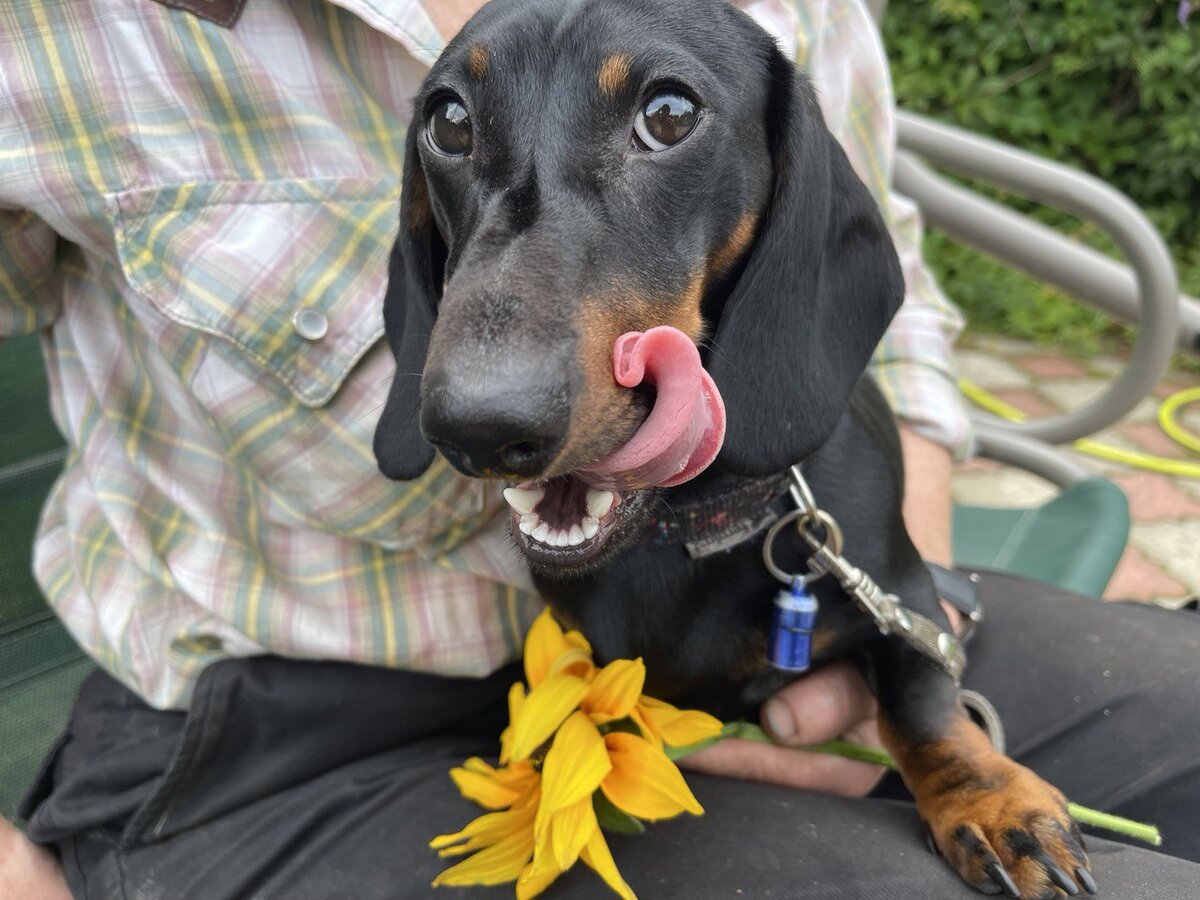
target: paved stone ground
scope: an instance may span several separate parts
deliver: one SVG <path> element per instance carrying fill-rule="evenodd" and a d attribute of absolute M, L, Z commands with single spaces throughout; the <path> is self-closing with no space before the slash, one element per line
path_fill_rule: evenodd
<path fill-rule="evenodd" d="M 1070 450 L 1071 457 L 1118 484 L 1129 497 L 1133 522 L 1129 545 L 1105 594 L 1106 598 L 1131 598 L 1175 607 L 1200 593 L 1200 479 L 1174 477 L 1127 467 Z M 1033 417 L 1076 408 L 1100 391 L 1125 363 L 1116 357 L 1069 359 L 1033 344 L 992 336 L 970 336 L 963 341 L 957 354 L 962 375 Z M 984 460 L 974 460 L 960 467 L 953 479 L 954 498 L 966 504 L 997 506 L 1035 506 L 1053 496 L 1055 488 L 1034 475 Z M 1175 443 L 1159 429 L 1155 418 L 1160 401 L 1181 388 L 1200 385 L 1200 376 L 1171 370 L 1150 397 L 1123 420 L 1094 438 L 1120 448 L 1139 450 L 1174 459 L 1200 459 Z M 1200 403 L 1183 409 L 1178 420 L 1194 433 L 1200 434 Z"/>

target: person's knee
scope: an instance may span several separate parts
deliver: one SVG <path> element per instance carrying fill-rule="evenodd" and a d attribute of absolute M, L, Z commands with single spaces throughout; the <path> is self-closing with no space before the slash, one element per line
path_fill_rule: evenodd
<path fill-rule="evenodd" d="M 28 840 L 24 834 L 4 819 L 0 817 L 0 885 L 4 885 L 5 897 L 19 897 L 28 900 L 70 900 L 71 895 L 57 861 L 49 852 Z"/>

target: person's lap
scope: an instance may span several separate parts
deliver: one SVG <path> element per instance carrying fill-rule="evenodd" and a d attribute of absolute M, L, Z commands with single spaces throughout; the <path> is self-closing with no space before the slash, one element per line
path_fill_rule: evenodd
<path fill-rule="evenodd" d="M 433 876 L 447 864 L 426 847 L 431 836 L 458 830 L 481 811 L 458 796 L 446 772 L 468 756 L 494 753 L 514 668 L 484 682 L 450 681 L 350 666 L 265 659 L 220 664 L 205 675 L 186 728 L 182 716 L 145 710 L 107 678 L 90 683 L 56 763 L 52 797 L 32 811 L 31 836 L 58 845 L 75 894 L 103 897 L 425 897 Z M 1200 859 L 1200 828 L 1188 821 L 1200 795 L 1200 783 L 1184 761 L 1197 717 L 1194 690 L 1200 659 L 1200 621 L 1190 614 L 1106 607 L 1014 581 L 988 578 L 984 583 L 990 616 L 973 648 L 969 685 L 986 692 L 1006 719 L 1012 752 L 1079 802 L 1158 822 L 1167 833 L 1167 849 Z M 853 800 L 689 774 L 707 814 L 653 824 L 646 836 L 609 838 L 619 868 L 642 897 L 968 898 L 976 895 L 927 852 L 916 813 L 909 803 L 883 799 Z M 1088 845 L 1104 897 L 1184 897 L 1200 883 L 1200 865 L 1093 838 Z M 580 865 L 547 894 L 568 899 L 609 895 L 597 877 Z"/>

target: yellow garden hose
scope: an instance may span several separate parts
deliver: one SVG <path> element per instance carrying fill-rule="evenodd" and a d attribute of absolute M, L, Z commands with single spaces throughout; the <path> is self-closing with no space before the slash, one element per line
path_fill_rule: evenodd
<path fill-rule="evenodd" d="M 1135 468 L 1168 475 L 1200 479 L 1200 462 L 1173 459 L 1139 451 L 1130 451 L 1108 445 L 1085 437 L 1073 443 L 1074 448 L 1085 454 Z M 1173 394 L 1164 401 L 1158 412 L 1158 424 L 1172 440 L 1194 453 L 1200 453 L 1200 438 L 1183 428 L 1174 417 L 1180 408 L 1200 400 L 1200 388 L 1188 388 Z M 960 391 L 974 404 L 987 411 L 1011 421 L 1023 421 L 1028 417 L 1024 413 L 967 379 L 959 378 Z"/>
<path fill-rule="evenodd" d="M 1192 403 L 1200 401 L 1200 387 L 1193 387 L 1179 391 L 1167 398 L 1159 408 L 1157 417 L 1159 425 L 1166 434 L 1177 443 L 1193 452 L 1200 454 L 1200 440 L 1197 436 L 1183 428 L 1174 417 L 1180 409 Z"/>

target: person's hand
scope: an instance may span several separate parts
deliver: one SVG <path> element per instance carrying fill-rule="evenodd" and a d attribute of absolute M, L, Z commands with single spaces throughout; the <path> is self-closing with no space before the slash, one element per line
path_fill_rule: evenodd
<path fill-rule="evenodd" d="M 740 739 L 728 739 L 679 761 L 683 767 L 705 773 L 767 782 L 795 788 L 817 790 L 857 798 L 871 791 L 887 771 L 881 767 L 832 755 L 801 750 L 796 747 L 840 738 L 875 748 L 881 747 L 876 724 L 877 703 L 855 666 L 843 660 L 821 668 L 781 690 L 763 705 L 762 727 L 785 747 Z"/>
<path fill-rule="evenodd" d="M 0 896 L 7 898 L 22 898 L 26 900 L 70 900 L 71 894 L 57 861 L 53 855 L 45 849 L 32 843 L 17 829 L 6 820 L 0 816 Z"/>

